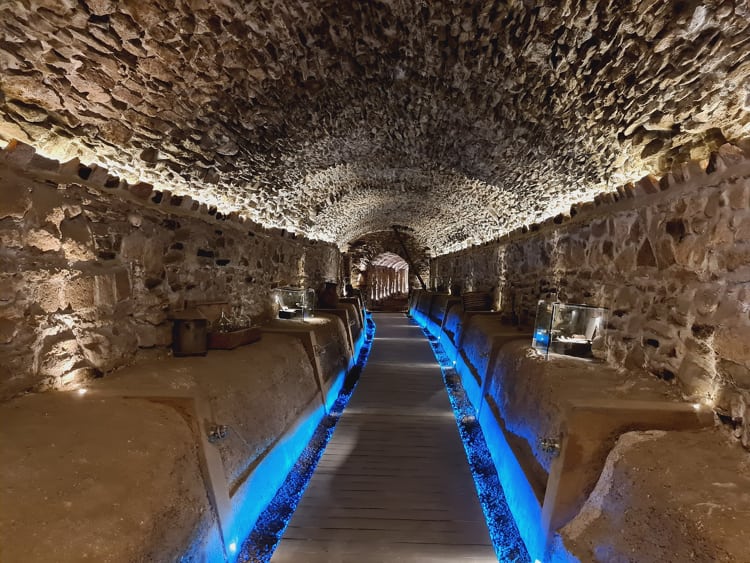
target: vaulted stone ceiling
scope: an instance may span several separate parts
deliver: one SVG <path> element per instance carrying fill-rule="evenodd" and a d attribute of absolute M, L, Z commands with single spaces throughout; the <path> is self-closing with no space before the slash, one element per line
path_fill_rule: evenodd
<path fill-rule="evenodd" d="M 554 1 L 458 2 L 429 0 L 368 2 L 280 0 L 4 0 L 0 5 L 0 138 L 20 138 L 59 158 L 80 156 L 82 161 L 103 163 L 125 178 L 148 180 L 163 188 L 243 213 L 258 222 L 345 244 L 366 233 L 385 230 L 394 224 L 407 226 L 436 254 L 495 237 L 521 225 L 553 215 L 599 192 L 686 159 L 703 157 L 722 140 L 750 136 L 750 7 L 747 1 Z"/>

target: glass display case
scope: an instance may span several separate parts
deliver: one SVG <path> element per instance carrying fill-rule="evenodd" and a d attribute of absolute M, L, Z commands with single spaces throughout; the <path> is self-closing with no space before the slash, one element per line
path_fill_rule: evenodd
<path fill-rule="evenodd" d="M 278 317 L 284 319 L 300 318 L 304 319 L 313 315 L 315 304 L 315 291 L 310 288 L 282 287 L 274 290 L 274 300 L 278 308 Z"/>
<path fill-rule="evenodd" d="M 585 305 L 567 304 L 556 301 L 540 300 L 538 304 L 532 346 L 540 352 L 546 355 L 550 353 L 560 354 L 586 358 L 593 358 L 592 345 L 594 340 L 603 337 L 607 319 L 607 309 Z"/>

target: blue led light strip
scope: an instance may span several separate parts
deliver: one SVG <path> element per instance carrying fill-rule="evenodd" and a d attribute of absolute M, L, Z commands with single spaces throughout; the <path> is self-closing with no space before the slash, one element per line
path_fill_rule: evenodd
<path fill-rule="evenodd" d="M 479 499 L 483 510 L 495 552 L 500 562 L 527 563 L 530 558 L 508 506 L 492 459 L 472 404 L 468 399 L 461 383 L 460 378 L 438 340 L 426 328 L 421 327 L 431 346 L 436 359 L 441 368 L 443 379 L 455 416 L 458 428 L 474 480 Z"/>
<path fill-rule="evenodd" d="M 359 380 L 359 376 L 367 361 L 376 327 L 371 315 L 366 313 L 366 335 L 356 363 L 347 375 L 342 388 L 328 415 L 323 418 L 309 442 L 272 500 L 259 517 L 254 528 L 240 550 L 238 561 L 250 563 L 267 563 L 271 558 L 304 492 L 346 406 Z"/>

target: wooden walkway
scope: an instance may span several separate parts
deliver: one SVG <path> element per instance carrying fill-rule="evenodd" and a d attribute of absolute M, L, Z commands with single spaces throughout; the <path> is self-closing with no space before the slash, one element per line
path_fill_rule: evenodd
<path fill-rule="evenodd" d="M 478 562 L 497 562 L 439 369 L 423 333 L 402 314 L 375 314 L 376 336 L 368 363 L 346 410 L 272 559 L 272 563 Z"/>

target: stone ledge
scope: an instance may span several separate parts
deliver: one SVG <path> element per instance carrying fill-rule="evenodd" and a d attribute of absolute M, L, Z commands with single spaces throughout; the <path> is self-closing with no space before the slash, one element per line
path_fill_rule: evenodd
<path fill-rule="evenodd" d="M 620 437 L 610 453 L 596 487 L 576 518 L 560 531 L 567 549 L 581 560 L 633 558 L 643 561 L 683 561 L 728 562 L 742 561 L 747 558 L 746 515 L 750 510 L 750 498 L 744 492 L 750 490 L 750 473 L 747 462 L 747 454 L 738 446 L 727 447 L 721 435 L 714 430 L 697 431 L 647 431 L 626 433 Z M 627 506 L 627 517 L 623 518 L 622 505 Z"/>
<path fill-rule="evenodd" d="M 198 558 L 231 551 L 230 542 L 240 544 L 306 444 L 323 414 L 322 400 L 314 380 L 312 367 L 302 345 L 293 337 L 269 333 L 261 346 L 252 345 L 229 351 L 212 351 L 209 356 L 143 362 L 75 391 L 27 395 L 0 405 L 3 415 L 4 483 L 18 483 L 6 489 L 0 508 L 0 541 L 9 560 L 79 561 L 84 554 L 96 560 L 174 560 L 186 554 Z M 227 425 L 224 438 L 209 444 L 208 431 L 217 426 Z M 23 507 L 46 506 L 43 527 L 38 512 L 26 513 Z M 102 510 L 89 512 L 92 502 Z M 217 527 L 216 510 L 222 524 Z"/>

